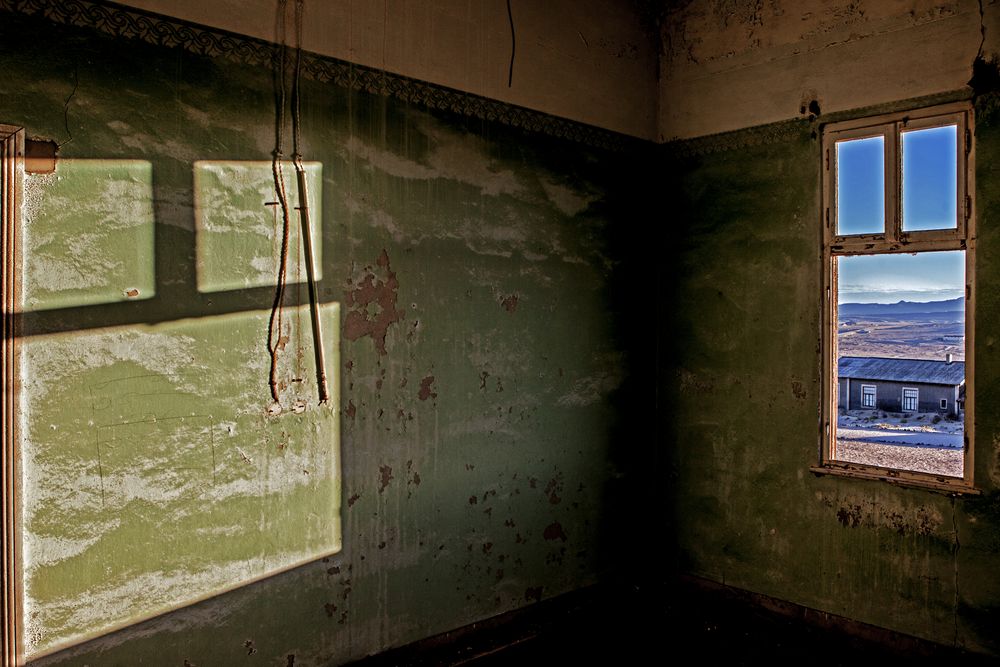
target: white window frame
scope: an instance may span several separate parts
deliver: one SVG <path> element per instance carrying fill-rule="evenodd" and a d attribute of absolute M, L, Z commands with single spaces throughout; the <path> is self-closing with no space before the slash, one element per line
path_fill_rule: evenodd
<path fill-rule="evenodd" d="M 901 410 L 904 412 L 919 412 L 919 388 L 909 387 L 903 387 L 901 393 Z M 912 398 L 912 407 L 908 407 L 908 398 Z M 908 397 L 906 392 L 912 392 L 912 396 Z"/>
<path fill-rule="evenodd" d="M 974 141 L 974 113 L 969 101 L 825 124 L 822 128 L 821 157 L 822 198 L 821 221 L 823 242 L 822 253 L 822 343 L 823 399 L 821 412 L 819 462 L 810 469 L 814 472 L 882 480 L 897 484 L 921 487 L 952 493 L 978 493 L 973 484 L 974 364 L 975 262 Z M 836 436 L 838 408 L 837 381 L 837 257 L 848 256 L 941 251 L 965 250 L 965 285 L 966 397 L 963 477 L 959 478 L 901 469 L 838 460 L 836 454 Z M 944 126 L 957 125 L 957 223 L 955 229 L 907 231 L 902 230 L 901 197 L 902 168 L 901 143 L 902 131 Z M 877 136 L 882 136 L 884 149 L 885 206 L 884 227 L 878 234 L 837 235 L 837 207 L 836 142 Z"/>
<path fill-rule="evenodd" d="M 861 404 L 863 408 L 877 408 L 877 386 L 870 384 L 861 384 L 861 395 L 862 397 Z M 871 398 L 871 404 L 869 404 L 866 399 L 869 395 Z M 870 393 L 867 392 L 868 389 L 872 389 Z"/>
<path fill-rule="evenodd" d="M 948 399 L 944 398 L 943 398 L 941 399 L 940 400 L 940 410 L 947 411 L 948 409 Z"/>

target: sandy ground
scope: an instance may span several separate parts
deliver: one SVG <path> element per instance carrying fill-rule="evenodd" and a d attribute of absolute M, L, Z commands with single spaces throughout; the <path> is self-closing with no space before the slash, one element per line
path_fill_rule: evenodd
<path fill-rule="evenodd" d="M 853 318 L 840 324 L 838 331 L 838 351 L 841 356 L 873 356 L 941 360 L 945 359 L 946 354 L 952 354 L 955 360 L 964 360 L 964 322 L 875 320 L 871 319 Z"/>
<path fill-rule="evenodd" d="M 943 419 L 934 424 L 934 414 L 901 415 L 866 410 L 851 412 L 838 418 L 836 459 L 845 461 L 959 477 L 963 475 L 963 421 Z"/>

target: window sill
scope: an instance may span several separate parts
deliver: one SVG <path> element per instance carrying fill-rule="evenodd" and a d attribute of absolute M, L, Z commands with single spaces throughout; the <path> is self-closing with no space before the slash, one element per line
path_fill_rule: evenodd
<path fill-rule="evenodd" d="M 904 487 L 919 488 L 955 496 L 964 495 L 980 495 L 981 491 L 963 479 L 935 475 L 901 470 L 895 470 L 845 462 L 831 462 L 824 465 L 810 467 L 810 471 L 817 475 L 830 475 L 861 479 L 877 480 Z"/>

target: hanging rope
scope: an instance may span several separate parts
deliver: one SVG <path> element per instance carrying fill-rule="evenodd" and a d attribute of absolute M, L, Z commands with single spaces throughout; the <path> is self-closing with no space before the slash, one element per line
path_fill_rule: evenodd
<path fill-rule="evenodd" d="M 285 100 L 287 57 L 285 18 L 286 0 L 278 0 L 278 11 L 277 26 L 279 41 L 277 63 L 278 70 L 277 75 L 275 139 L 275 147 L 272 153 L 272 175 L 276 194 L 282 214 L 281 244 L 275 293 L 269 320 L 267 342 L 270 359 L 269 384 L 271 396 L 274 402 L 280 404 L 280 392 L 277 369 L 279 352 L 284 346 L 281 335 L 283 302 L 286 282 L 287 263 L 290 228 L 290 214 L 282 167 Z"/>
<path fill-rule="evenodd" d="M 278 0 L 277 32 L 280 39 L 278 60 L 275 139 L 275 147 L 272 157 L 272 173 L 275 189 L 282 212 L 281 245 L 277 281 L 268 330 L 268 347 L 270 358 L 269 385 L 272 399 L 279 408 L 274 412 L 280 412 L 280 385 L 278 379 L 278 357 L 288 339 L 282 336 L 282 314 L 287 278 L 290 226 L 290 213 L 282 166 L 287 60 L 286 18 L 287 12 L 287 0 Z M 321 404 L 329 401 L 318 298 L 316 291 L 308 199 L 307 177 L 300 150 L 302 31 L 304 0 L 295 0 L 294 16 L 295 52 L 291 90 L 292 140 L 292 160 L 297 177 L 299 212 L 307 278 L 319 400 Z"/>

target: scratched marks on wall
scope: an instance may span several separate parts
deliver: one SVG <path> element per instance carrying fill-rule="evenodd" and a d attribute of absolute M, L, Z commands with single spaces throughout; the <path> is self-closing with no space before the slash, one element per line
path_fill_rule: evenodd
<path fill-rule="evenodd" d="M 179 321 L 148 327 L 115 328 L 26 338 L 22 348 L 24 395 L 25 616 L 28 653 L 36 655 L 176 607 L 340 549 L 340 469 L 337 411 L 317 404 L 313 375 L 290 354 L 282 370 L 285 409 L 278 416 L 268 412 L 267 361 L 249 361 L 263 356 L 268 312 L 252 312 Z M 327 358 L 337 363 L 338 304 L 327 304 L 321 312 L 329 332 Z M 286 310 L 290 328 L 309 315 L 296 308 Z M 303 357 L 311 360 L 310 337 L 303 337 Z"/>

